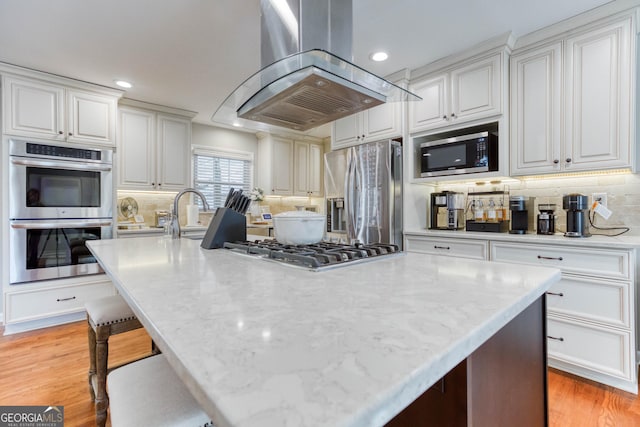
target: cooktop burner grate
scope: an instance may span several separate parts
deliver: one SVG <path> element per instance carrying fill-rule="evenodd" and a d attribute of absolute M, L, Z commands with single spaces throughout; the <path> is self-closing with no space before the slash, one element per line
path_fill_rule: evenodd
<path fill-rule="evenodd" d="M 328 242 L 306 245 L 288 245 L 280 243 L 275 240 L 225 242 L 222 247 L 246 254 L 259 256 L 273 260 L 316 270 L 338 266 L 354 262 L 368 260 L 372 258 L 400 253 L 398 245 L 378 243 L 365 245 L 360 243 L 350 245 Z"/>

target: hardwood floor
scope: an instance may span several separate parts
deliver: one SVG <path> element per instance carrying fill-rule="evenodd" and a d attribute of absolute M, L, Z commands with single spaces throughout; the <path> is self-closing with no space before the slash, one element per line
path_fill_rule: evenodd
<path fill-rule="evenodd" d="M 63 405 L 65 412 L 65 427 L 94 426 L 94 407 L 89 395 L 87 379 L 88 358 L 86 322 L 68 324 L 26 333 L 0 337 L 0 405 Z M 594 383 L 554 370 L 549 371 L 549 415 L 550 427 L 640 427 L 640 400 L 638 396 Z M 147 334 L 142 329 L 110 337 L 110 364 L 117 364 L 146 355 L 150 351 L 151 341 Z M 0 327 L 0 335 L 5 331 Z"/>

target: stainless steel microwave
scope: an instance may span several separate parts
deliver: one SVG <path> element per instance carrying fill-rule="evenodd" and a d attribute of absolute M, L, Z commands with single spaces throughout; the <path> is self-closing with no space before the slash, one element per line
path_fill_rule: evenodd
<path fill-rule="evenodd" d="M 429 177 L 498 171 L 498 136 L 491 132 L 485 131 L 471 134 L 420 143 L 421 164 L 421 177 Z"/>

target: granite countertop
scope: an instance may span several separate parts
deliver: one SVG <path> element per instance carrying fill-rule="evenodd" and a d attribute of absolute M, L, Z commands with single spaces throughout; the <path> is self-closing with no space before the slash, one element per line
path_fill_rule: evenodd
<path fill-rule="evenodd" d="M 176 371 L 217 426 L 362 426 L 383 425 L 545 292 L 561 276 L 558 269 L 457 259 L 410 253 L 319 272 L 314 272 L 225 250 L 203 250 L 197 240 L 162 237 L 90 241 L 88 246 Z"/>
<path fill-rule="evenodd" d="M 566 237 L 561 233 L 557 233 L 553 235 L 539 235 L 534 232 L 523 234 L 517 234 L 490 232 L 479 232 L 460 230 L 439 230 L 420 229 L 416 230 L 404 230 L 404 236 L 421 236 L 455 238 L 529 243 L 569 246 L 577 246 L 597 248 L 622 249 L 631 249 L 640 247 L 640 236 L 626 235 L 614 236 L 594 235 L 584 238 L 578 238 Z"/>

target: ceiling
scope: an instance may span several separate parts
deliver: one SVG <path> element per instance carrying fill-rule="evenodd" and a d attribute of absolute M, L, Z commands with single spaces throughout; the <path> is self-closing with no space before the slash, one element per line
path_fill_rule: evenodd
<path fill-rule="evenodd" d="M 135 86 L 126 92 L 125 97 L 197 112 L 196 122 L 211 124 L 210 117 L 233 89 L 260 68 L 260 35 L 259 0 L 0 0 L 0 61 L 113 87 L 115 78 L 131 81 Z M 517 37 L 609 2 L 608 0 L 462 0 L 353 0 L 354 63 L 376 74 L 384 76 L 405 68 L 412 69 L 465 49 L 490 38 L 510 31 Z M 373 63 L 368 56 L 377 49 L 389 52 L 389 59 L 383 63 Z M 306 133 L 318 136 L 328 136 L 326 125 Z"/>

